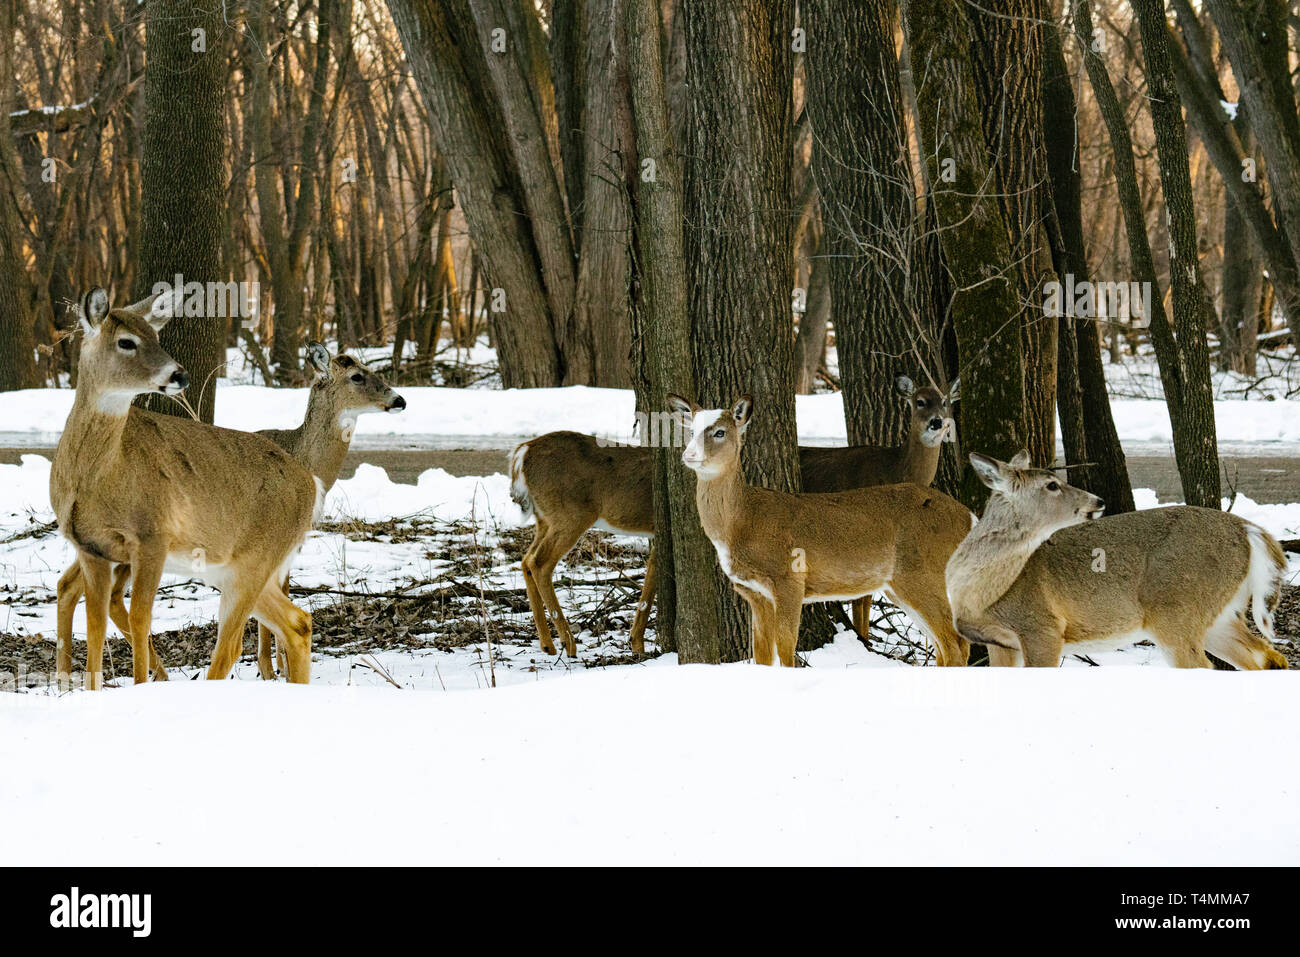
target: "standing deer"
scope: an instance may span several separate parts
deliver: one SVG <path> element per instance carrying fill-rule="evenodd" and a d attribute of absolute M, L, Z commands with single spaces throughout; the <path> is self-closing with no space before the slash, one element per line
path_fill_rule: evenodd
<path fill-rule="evenodd" d="M 714 545 L 722 569 L 751 610 L 755 662 L 771 665 L 774 653 L 782 665 L 793 667 L 802 605 L 807 602 L 851 599 L 882 590 L 933 638 L 939 665 L 965 665 L 970 647 L 954 629 L 943 586 L 945 566 L 974 520 L 967 508 L 938 491 L 904 483 L 831 493 L 789 493 L 748 485 L 740 471 L 742 437 L 752 417 L 753 399 L 744 395 L 728 409 L 707 410 L 677 395 L 668 395 L 669 407 L 693 435 L 681 459 L 697 476 L 696 499 L 702 527 Z"/>
<path fill-rule="evenodd" d="M 945 576 L 956 629 L 968 640 L 988 645 L 991 664 L 1057 667 L 1065 650 L 1110 649 L 1148 637 L 1175 667 L 1209 667 L 1206 649 L 1239 669 L 1286 668 L 1286 659 L 1269 644 L 1285 559 L 1278 542 L 1257 525 L 1219 510 L 1177 505 L 1099 519 L 1105 504 L 1096 496 L 1060 481 L 1052 471 L 1031 468 L 1028 453 L 1021 451 L 1008 463 L 977 453 L 969 457 L 980 479 L 993 491 L 984 515 L 950 559 Z M 1251 633 L 1244 619 L 1248 604 L 1264 640 Z"/>
<path fill-rule="evenodd" d="M 358 415 L 370 412 L 400 412 L 407 403 L 379 375 L 348 355 L 331 356 L 325 344 L 311 340 L 306 351 L 307 362 L 316 370 L 303 422 L 293 430 L 263 430 L 256 432 L 281 446 L 320 481 L 325 492 L 334 486 L 348 451 Z M 74 561 L 60 578 L 57 593 L 58 622 L 57 631 L 58 660 L 70 668 L 73 615 L 84 591 L 79 561 Z M 123 596 L 131 574 L 130 564 L 116 565 L 108 615 L 124 636 L 130 641 L 129 620 Z M 271 630 L 259 622 L 259 669 L 263 679 L 274 680 L 276 674 L 271 654 Z M 167 680 L 167 672 L 151 641 L 149 645 L 149 666 L 156 680 Z M 280 672 L 285 673 L 286 665 L 280 653 Z M 288 594 L 286 577 L 282 590 Z"/>
<path fill-rule="evenodd" d="M 513 499 L 537 522 L 534 539 L 520 564 L 541 647 L 548 655 L 556 653 L 547 619 L 548 610 L 568 656 L 576 656 L 576 642 L 554 591 L 553 576 L 556 565 L 588 529 L 595 526 L 633 534 L 652 535 L 654 530 L 652 449 L 645 446 L 602 446 L 595 437 L 570 431 L 548 433 L 518 446 L 509 457 Z M 799 450 L 804 492 L 826 492 L 908 481 L 927 486 L 934 481 L 942 440 L 952 440 L 954 428 L 949 409 L 959 386 L 955 380 L 948 397 L 928 386 L 917 390 L 907 376 L 898 376 L 895 387 L 908 398 L 911 414 L 908 438 L 902 446 L 806 447 Z M 632 652 L 644 653 L 644 632 L 653 603 L 656 574 L 652 549 L 629 637 Z M 854 602 L 854 622 L 860 633 L 866 634 L 868 599 Z"/>
<path fill-rule="evenodd" d="M 642 446 L 603 447 L 594 437 L 566 431 L 547 434 L 518 446 L 510 458 L 513 498 L 536 519 L 536 535 L 521 564 L 541 646 L 548 655 L 556 653 L 545 614 L 549 610 L 568 655 L 576 655 L 576 643 L 553 589 L 554 566 L 592 525 L 635 534 L 653 534 L 652 450 Z M 948 404 L 956 398 L 957 382 L 946 399 L 936 388 L 915 389 L 910 379 L 900 375 L 896 383 L 900 392 L 909 397 L 912 414 L 907 442 L 897 447 L 800 448 L 800 458 L 806 491 L 832 491 L 908 480 L 927 485 L 934 480 L 941 441 L 952 438 L 953 425 Z M 652 551 L 630 635 L 633 653 L 644 652 L 644 630 L 653 601 L 655 573 Z M 869 601 L 854 602 L 855 625 L 864 632 Z"/>
<path fill-rule="evenodd" d="M 938 469 L 942 443 L 956 441 L 956 427 L 951 415 L 951 404 L 958 399 L 959 381 L 955 378 L 946 396 L 934 387 L 916 388 L 908 376 L 897 376 L 895 385 L 898 391 L 908 398 L 911 415 L 907 440 L 900 446 L 850 446 L 846 448 L 799 448 L 803 492 L 832 492 L 908 481 L 928 488 L 933 483 Z M 869 626 L 870 596 L 852 601 L 853 626 L 859 635 L 866 636 Z"/>
<path fill-rule="evenodd" d="M 262 437 L 134 408 L 131 401 L 140 393 L 180 394 L 189 382 L 187 373 L 161 348 L 157 334 L 171 315 L 154 297 L 112 312 L 104 289 L 93 288 L 80 303 L 83 337 L 75 399 L 51 465 L 50 498 L 62 534 L 76 547 L 87 600 L 87 689 L 102 687 L 102 659 L 114 563 L 131 565 L 132 591 L 127 628 L 132 647 L 134 682 L 146 681 L 153 601 L 164 569 L 197 576 L 221 591 L 217 644 L 207 676 L 212 679 L 226 678 L 239 653 L 245 623 L 251 615 L 270 627 L 287 649 L 290 681 L 309 681 L 311 616 L 285 598 L 278 585 L 309 529 L 322 493 L 318 481 L 280 447 Z M 57 663 L 61 682 L 71 673 L 65 646 Z"/>

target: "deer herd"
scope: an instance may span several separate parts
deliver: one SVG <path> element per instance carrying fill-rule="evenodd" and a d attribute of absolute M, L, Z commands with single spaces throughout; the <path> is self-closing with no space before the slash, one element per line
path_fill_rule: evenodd
<path fill-rule="evenodd" d="M 740 468 L 743 438 L 756 409 L 748 394 L 724 409 L 706 409 L 681 396 L 668 395 L 669 409 L 689 438 L 680 462 L 695 473 L 698 515 L 722 570 L 751 611 L 754 661 L 793 666 L 803 604 L 822 601 L 854 601 L 854 625 L 865 635 L 869 597 L 882 592 L 926 633 L 942 666 L 966 665 L 971 642 L 987 646 L 991 665 L 1057 666 L 1068 652 L 1118 647 L 1148 638 L 1175 667 L 1209 667 L 1207 651 L 1239 669 L 1286 668 L 1286 660 L 1273 646 L 1273 618 L 1286 561 L 1277 541 L 1257 525 L 1218 510 L 1173 506 L 1102 518 L 1103 501 L 1030 464 L 1026 451 L 1005 462 L 974 452 L 969 462 L 991 493 L 982 519 L 932 485 L 944 441 L 954 441 L 956 388 L 920 387 L 900 375 L 895 384 L 910 406 L 909 436 L 900 447 L 800 448 L 801 493 L 787 493 L 748 484 Z M 94 288 L 80 300 L 81 346 L 75 399 L 50 469 L 50 497 L 61 533 L 76 548 L 76 559 L 57 582 L 57 670 L 61 683 L 71 678 L 73 612 L 84 594 L 86 605 L 86 688 L 100 688 L 109 618 L 131 643 L 134 682 L 167 678 L 151 639 L 152 605 L 164 572 L 200 579 L 220 591 L 216 647 L 206 676 L 225 679 L 237 661 L 249 617 L 259 622 L 258 666 L 263 679 L 310 680 L 312 616 L 288 600 L 288 571 L 340 472 L 358 414 L 403 410 L 406 402 L 362 362 L 312 342 L 306 354 L 315 374 L 303 423 L 295 430 L 247 433 L 144 410 L 133 403 L 140 394 L 180 395 L 189 385 L 189 374 L 161 347 L 158 335 L 174 309 L 164 296 L 112 310 L 105 290 Z M 512 495 L 537 526 L 520 566 L 540 645 L 553 655 L 552 625 L 568 656 L 577 656 L 576 640 L 552 586 L 556 565 L 591 526 L 647 535 L 654 533 L 652 448 L 603 445 L 590 435 L 559 430 L 522 443 L 509 457 Z M 630 636 L 631 649 L 640 655 L 657 578 L 652 550 Z"/>

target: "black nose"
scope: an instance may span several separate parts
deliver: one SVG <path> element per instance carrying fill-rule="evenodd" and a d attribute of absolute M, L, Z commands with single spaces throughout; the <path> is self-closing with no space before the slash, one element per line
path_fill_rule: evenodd
<path fill-rule="evenodd" d="M 393 403 L 392 408 L 396 410 L 400 410 L 405 409 L 407 404 L 404 398 L 400 395 L 396 397 Z"/>
<path fill-rule="evenodd" d="M 180 369 L 171 375 L 170 382 L 175 385 L 181 390 L 187 389 L 190 382 L 190 376 L 186 370 Z"/>
<path fill-rule="evenodd" d="M 930 419 L 929 428 L 933 430 L 937 430 L 943 426 L 943 419 L 937 417 Z"/>

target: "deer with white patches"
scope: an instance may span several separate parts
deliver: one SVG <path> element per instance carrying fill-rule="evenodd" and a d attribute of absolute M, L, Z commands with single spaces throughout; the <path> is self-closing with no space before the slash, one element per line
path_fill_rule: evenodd
<path fill-rule="evenodd" d="M 945 565 L 971 526 L 972 516 L 964 506 L 940 492 L 907 482 L 831 493 L 789 493 L 748 485 L 739 469 L 743 435 L 752 417 L 753 400 L 744 395 L 728 409 L 707 410 L 679 396 L 669 395 L 669 407 L 693 433 L 681 461 L 697 473 L 696 500 L 703 529 L 715 547 L 720 566 L 750 608 L 756 663 L 793 666 L 803 603 L 850 599 L 883 591 L 935 641 L 939 665 L 965 665 L 970 647 L 955 631 L 943 586 Z"/>
<path fill-rule="evenodd" d="M 1105 503 L 1095 495 L 1062 482 L 1052 471 L 1031 468 L 1027 451 L 1005 462 L 976 453 L 969 458 L 979 477 L 993 491 L 983 516 L 953 555 L 946 570 L 946 585 L 957 631 L 970 641 L 988 645 L 992 665 L 1059 666 L 1063 653 L 1118 648 L 1145 638 L 1155 642 L 1171 665 L 1183 668 L 1210 667 L 1206 650 L 1239 669 L 1287 668 L 1286 660 L 1273 646 L 1273 617 L 1286 560 L 1277 541 L 1257 525 L 1226 512 L 1191 506 L 1174 506 L 1100 518 Z M 1248 607 L 1263 638 L 1251 632 L 1245 619 Z"/>
<path fill-rule="evenodd" d="M 290 681 L 309 681 L 311 616 L 285 598 L 278 585 L 310 528 L 323 493 L 317 480 L 285 451 L 266 438 L 132 407 L 137 394 L 180 394 L 188 383 L 187 373 L 160 347 L 158 332 L 170 318 L 170 307 L 153 298 L 112 311 L 105 291 L 96 287 L 81 297 L 80 312 L 83 337 L 75 399 L 51 466 L 50 494 L 60 531 L 76 548 L 88 606 L 86 688 L 102 687 L 102 660 L 114 565 L 130 564 L 132 591 L 127 624 L 133 655 L 133 678 L 137 683 L 147 680 L 153 602 L 164 570 L 201 578 L 221 591 L 217 642 L 207 677 L 226 678 L 239 655 L 245 623 L 251 615 L 271 628 L 286 648 Z M 70 674 L 69 648 L 64 646 L 56 664 L 64 683 Z"/>
<path fill-rule="evenodd" d="M 576 656 L 576 641 L 554 591 L 553 576 L 557 564 L 591 526 L 602 527 L 626 533 L 650 536 L 654 531 L 652 447 L 602 445 L 595 437 L 568 430 L 545 434 L 518 446 L 509 457 L 513 499 L 537 522 L 535 536 L 521 563 L 528 597 L 542 649 L 548 654 L 557 653 L 547 618 L 548 612 L 568 656 Z M 949 404 L 957 399 L 958 384 L 955 379 L 947 395 L 932 387 L 916 388 L 908 376 L 898 376 L 895 385 L 909 403 L 909 436 L 901 446 L 801 447 L 799 453 L 804 492 L 827 492 L 908 481 L 927 486 L 933 482 L 943 441 L 953 441 L 955 430 Z M 644 633 L 653 604 L 656 575 L 652 548 L 629 637 L 632 652 L 644 654 Z M 865 634 L 869 601 L 854 601 L 854 624 Z"/>
<path fill-rule="evenodd" d="M 332 356 L 324 344 L 312 340 L 306 348 L 307 361 L 315 373 L 303 422 L 293 430 L 264 429 L 255 433 L 271 440 L 284 449 L 318 479 L 326 493 L 335 484 L 347 455 L 358 415 L 373 412 L 399 412 L 406 408 L 405 400 L 392 389 L 382 377 L 349 355 Z M 73 615 L 85 590 L 79 562 L 73 562 L 58 581 L 58 615 L 57 645 L 60 661 L 70 662 Z M 129 563 L 115 566 L 109 612 L 112 621 L 129 641 L 132 635 L 124 595 L 132 573 Z M 263 678 L 273 680 L 276 674 L 271 651 L 272 631 L 259 622 L 259 669 Z M 150 666 L 156 680 L 167 680 L 166 669 L 151 640 L 149 649 Z M 282 648 L 278 655 L 280 673 L 288 674 Z M 288 595 L 287 578 L 282 583 L 282 590 Z"/>

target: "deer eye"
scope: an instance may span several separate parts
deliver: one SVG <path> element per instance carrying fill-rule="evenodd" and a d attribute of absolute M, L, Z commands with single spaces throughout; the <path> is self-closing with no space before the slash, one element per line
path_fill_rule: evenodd
<path fill-rule="evenodd" d="M 359 384 L 364 381 L 364 376 L 359 373 L 351 375 L 351 381 Z"/>
<path fill-rule="evenodd" d="M 136 341 L 132 339 L 123 337 L 118 340 L 117 345 L 119 349 L 127 352 L 134 351 L 139 347 Z"/>
<path fill-rule="evenodd" d="M 721 439 L 725 437 L 726 433 L 725 429 L 718 428 L 720 429 L 715 430 L 713 434 L 713 438 L 717 439 Z"/>
<path fill-rule="evenodd" d="M 1055 492 L 1060 490 L 1060 486 L 1059 483 L 1055 481 L 1048 482 L 1046 485 L 1047 490 Z"/>

